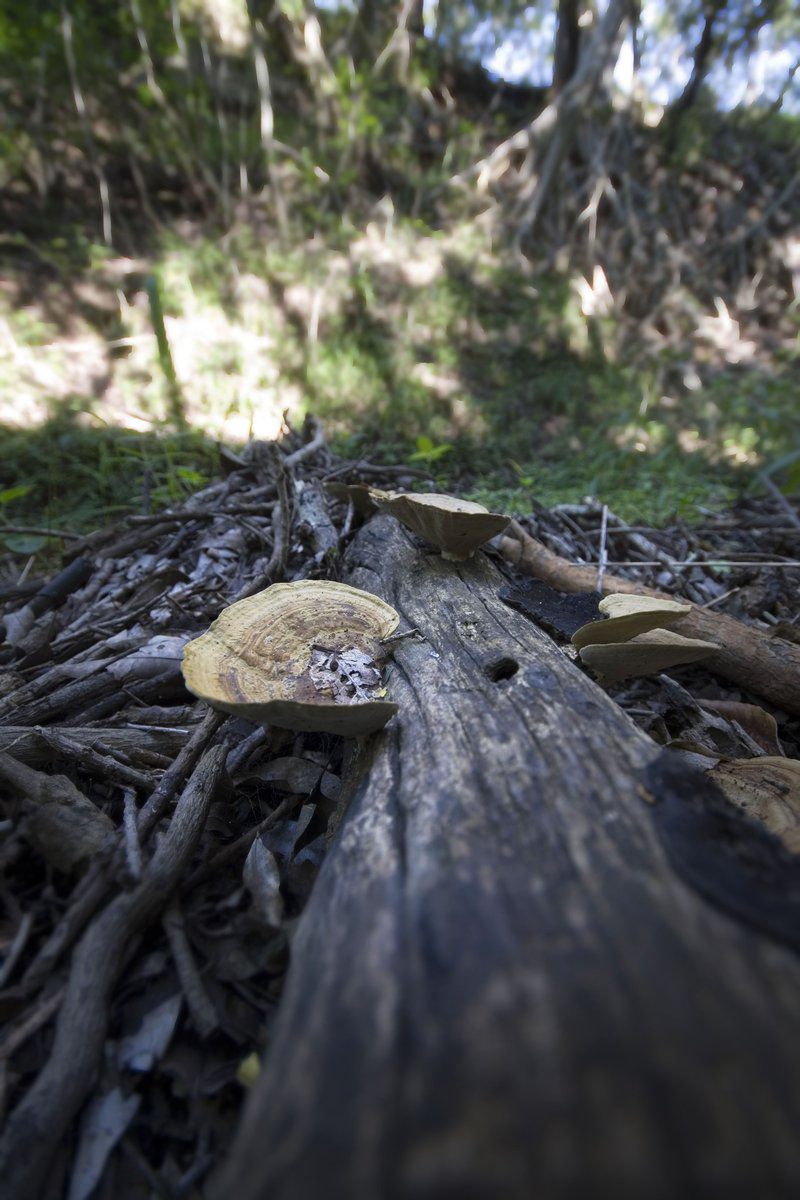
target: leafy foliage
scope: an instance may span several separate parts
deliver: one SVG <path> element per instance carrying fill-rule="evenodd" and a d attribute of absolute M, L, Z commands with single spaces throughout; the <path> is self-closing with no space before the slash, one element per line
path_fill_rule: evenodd
<path fill-rule="evenodd" d="M 710 7 L 693 0 L 643 6 L 636 32 L 641 76 L 631 98 L 603 87 L 584 114 L 583 133 L 561 166 L 565 182 L 547 205 L 537 236 L 515 236 L 521 196 L 534 185 L 529 155 L 514 151 L 475 188 L 473 165 L 545 107 L 557 35 L 577 13 L 584 49 L 595 32 L 587 5 L 485 0 L 460 6 L 441 0 L 422 16 L 421 6 L 357 4 L 320 8 L 304 3 L 131 0 L 124 4 L 67 2 L 1 7 L 0 264 L 4 387 L 16 400 L 5 441 L 2 487 L 31 487 L 7 504 L 17 514 L 84 525 L 179 494 L 203 481 L 214 459 L 213 435 L 235 440 L 277 431 L 283 409 L 321 413 L 341 447 L 378 457 L 410 459 L 484 502 L 517 506 L 598 492 L 624 512 L 653 516 L 726 500 L 754 468 L 771 470 L 782 487 L 796 486 L 797 286 L 788 267 L 797 121 L 788 71 L 775 75 L 762 102 L 724 115 L 718 63 L 733 77 L 766 46 L 794 47 L 800 27 L 797 3 L 732 0 L 714 7 L 714 41 L 699 93 L 676 119 L 652 128 L 665 90 L 676 99 L 681 88 L 653 66 L 671 57 L 690 69 Z M 528 63 L 519 84 L 499 83 L 484 64 L 515 55 Z"/>

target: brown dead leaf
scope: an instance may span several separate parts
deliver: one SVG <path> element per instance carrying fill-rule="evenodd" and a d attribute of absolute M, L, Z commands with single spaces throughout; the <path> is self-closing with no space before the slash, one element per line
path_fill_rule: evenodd
<path fill-rule="evenodd" d="M 786 756 L 779 738 L 777 723 L 774 717 L 759 706 L 735 701 L 719 700 L 701 700 L 702 707 L 710 710 L 735 723 L 764 750 L 767 755 Z"/>
<path fill-rule="evenodd" d="M 684 687 L 668 676 L 663 676 L 660 681 L 663 709 L 660 726 L 650 728 L 653 738 L 669 748 L 693 752 L 717 759 L 749 759 L 762 755 L 762 746 L 737 723 L 719 713 L 705 709 Z"/>
<path fill-rule="evenodd" d="M 337 703 L 349 704 L 356 700 L 368 701 L 376 699 L 382 684 L 381 672 L 372 658 L 356 646 L 338 650 L 321 646 L 313 646 L 308 674 L 317 690 L 328 695 Z"/>
<path fill-rule="evenodd" d="M 309 795 L 318 785 L 322 795 L 330 799 L 337 799 L 340 789 L 340 780 L 335 774 L 324 769 L 324 763 L 315 762 L 306 757 L 297 757 L 287 756 L 274 759 L 248 772 L 248 778 L 257 778 L 270 783 L 276 790 L 301 795 Z"/>
<path fill-rule="evenodd" d="M 800 624 L 788 621 L 781 621 L 769 630 L 771 636 L 778 637 L 796 644 L 800 644 Z"/>
<path fill-rule="evenodd" d="M 3 753 L 0 757 L 0 780 L 15 801 L 22 818 L 21 827 L 25 835 L 56 869 L 70 872 L 78 870 L 103 848 L 115 830 L 113 822 L 90 801 L 67 776 L 48 775 L 19 762 L 10 755 Z"/>

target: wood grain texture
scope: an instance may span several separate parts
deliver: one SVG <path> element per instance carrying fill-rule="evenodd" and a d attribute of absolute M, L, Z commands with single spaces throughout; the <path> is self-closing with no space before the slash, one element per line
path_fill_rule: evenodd
<path fill-rule="evenodd" d="M 800 964 L 792 954 L 716 911 L 674 875 L 655 832 L 652 811 L 655 747 L 535 626 L 497 600 L 500 577 L 484 556 L 465 564 L 446 563 L 383 516 L 367 524 L 350 549 L 347 581 L 383 596 L 425 637 L 400 643 L 388 694 L 401 705 L 397 719 L 363 746 L 353 794 L 293 943 L 291 972 L 262 1076 L 250 1096 L 233 1154 L 210 1188 L 211 1200 L 563 1200 L 569 1198 L 789 1197 L 800 1187 Z M 673 766 L 664 775 L 671 790 L 694 783 Z"/>

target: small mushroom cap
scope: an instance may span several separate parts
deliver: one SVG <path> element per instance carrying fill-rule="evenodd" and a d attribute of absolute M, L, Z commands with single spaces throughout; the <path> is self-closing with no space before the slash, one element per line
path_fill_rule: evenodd
<path fill-rule="evenodd" d="M 505 529 L 512 518 L 504 514 L 493 513 L 480 504 L 438 493 L 383 493 L 374 490 L 371 495 L 380 508 L 389 513 L 407 527 L 440 549 L 444 558 L 460 561 L 471 557 L 477 548 Z"/>
<path fill-rule="evenodd" d="M 386 657 L 380 642 L 396 630 L 400 618 L 393 608 L 374 595 L 338 582 L 308 580 L 274 585 L 223 610 L 207 632 L 187 644 L 184 651 L 183 672 L 187 688 L 215 708 L 267 725 L 304 731 L 330 732 L 352 737 L 381 729 L 397 710 L 397 704 L 369 695 L 375 685 L 356 686 L 354 699 L 328 687 L 313 672 L 315 652 L 324 658 L 326 651 L 374 664 Z"/>
<path fill-rule="evenodd" d="M 641 634 L 626 642 L 587 645 L 579 650 L 581 659 L 591 666 L 605 684 L 612 684 L 629 677 L 651 675 L 675 666 L 702 660 L 717 650 L 718 646 L 712 642 L 687 638 L 666 629 L 655 629 Z"/>
<path fill-rule="evenodd" d="M 604 597 L 599 604 L 599 610 L 607 615 L 607 619 L 591 622 L 578 629 L 571 639 L 574 646 L 579 649 L 592 644 L 606 644 L 626 641 L 633 637 L 657 628 L 663 628 L 677 621 L 691 610 L 691 604 L 654 597 L 615 593 Z"/>

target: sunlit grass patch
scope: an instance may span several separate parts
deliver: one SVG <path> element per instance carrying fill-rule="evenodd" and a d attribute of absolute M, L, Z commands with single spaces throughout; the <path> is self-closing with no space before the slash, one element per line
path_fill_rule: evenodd
<path fill-rule="evenodd" d="M 46 424 L 29 430 L 0 428 L 3 452 L 0 462 L 0 495 L 22 488 L 22 492 L 0 504 L 0 524 L 33 524 L 84 532 L 132 511 L 148 512 L 183 499 L 216 475 L 219 466 L 218 447 L 198 432 L 161 431 L 143 434 L 85 419 L 85 413 L 64 407 Z"/>
<path fill-rule="evenodd" d="M 322 418 L 337 449 L 381 461 L 406 461 L 422 454 L 442 485 L 512 509 L 596 495 L 625 515 L 651 521 L 728 502 L 753 476 L 800 448 L 797 424 L 798 360 L 790 351 L 765 362 L 712 367 L 682 359 L 672 350 L 650 355 L 623 345 L 613 315 L 589 316 L 572 274 L 535 274 L 497 258 L 472 228 L 440 234 L 378 212 L 361 231 L 348 224 L 287 249 L 245 225 L 218 236 L 194 226 L 164 236 L 157 256 L 129 270 L 108 315 L 65 332 L 34 305 L 4 304 L 6 339 L 0 350 L 0 380 L 20 412 L 18 434 L 6 431 L 3 480 L 34 479 L 35 487 L 16 503 L 20 514 L 87 527 L 120 512 L 179 498 L 213 472 L 213 438 L 231 442 L 277 434 L 284 408 L 296 417 L 311 411 Z M 185 433 L 176 433 L 175 405 L 151 305 L 156 282 Z M 108 256 L 89 254 L 84 296 L 113 297 Z M 46 462 L 57 462 L 63 479 L 49 480 Z"/>

